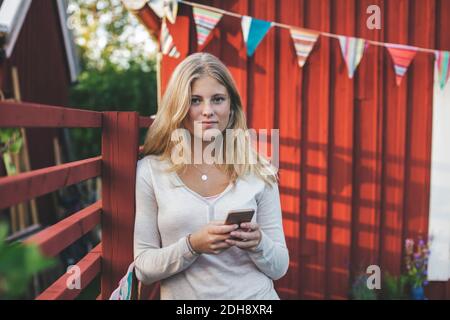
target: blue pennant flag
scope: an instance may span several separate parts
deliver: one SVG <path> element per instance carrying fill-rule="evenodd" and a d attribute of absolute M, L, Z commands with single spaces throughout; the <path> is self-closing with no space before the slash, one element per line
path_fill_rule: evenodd
<path fill-rule="evenodd" d="M 251 57 L 254 53 L 257 47 L 260 43 L 272 25 L 272 23 L 267 21 L 255 19 L 251 17 L 247 16 L 243 16 L 241 23 L 243 32 L 244 40 L 247 46 L 247 55 Z"/>

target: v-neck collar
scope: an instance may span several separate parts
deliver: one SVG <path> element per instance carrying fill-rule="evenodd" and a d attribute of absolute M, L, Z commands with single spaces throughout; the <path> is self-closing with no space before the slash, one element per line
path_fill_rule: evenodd
<path fill-rule="evenodd" d="M 178 175 L 176 172 L 172 172 L 172 175 L 179 184 L 178 186 L 180 186 L 190 193 L 195 197 L 205 203 L 209 206 L 213 205 L 221 198 L 227 193 L 230 191 L 233 186 L 233 184 L 231 181 L 228 185 L 218 196 L 218 197 L 212 200 L 205 199 L 205 197 L 201 195 L 187 186 Z"/>

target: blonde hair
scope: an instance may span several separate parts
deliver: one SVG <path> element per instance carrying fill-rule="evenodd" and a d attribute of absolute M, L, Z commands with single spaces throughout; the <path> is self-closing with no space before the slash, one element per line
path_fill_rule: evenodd
<path fill-rule="evenodd" d="M 172 164 L 168 171 L 180 172 L 186 169 L 186 164 L 174 164 L 171 160 L 172 149 L 178 142 L 172 140 L 172 132 L 183 127 L 183 121 L 187 116 L 191 103 L 191 93 L 193 81 L 206 75 L 215 79 L 226 88 L 230 97 L 231 118 L 227 128 L 247 132 L 246 118 L 242 108 L 241 99 L 231 74 L 223 63 L 213 55 L 206 53 L 194 53 L 183 60 L 175 69 L 170 79 L 154 121 L 148 130 L 144 145 L 144 155 L 157 155 L 164 160 L 168 159 Z M 226 173 L 230 180 L 234 183 L 238 177 L 242 177 L 248 174 L 254 174 L 268 184 L 276 183 L 278 179 L 275 167 L 265 158 L 257 153 L 253 147 L 247 134 L 239 134 L 233 142 L 233 157 L 234 163 L 225 163 L 218 166 Z M 252 164 L 248 161 L 252 157 L 257 160 Z"/>

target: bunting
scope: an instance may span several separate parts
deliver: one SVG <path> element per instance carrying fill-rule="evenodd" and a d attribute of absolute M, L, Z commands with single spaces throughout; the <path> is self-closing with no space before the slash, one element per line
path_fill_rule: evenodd
<path fill-rule="evenodd" d="M 341 49 L 342 54 L 347 66 L 348 70 L 348 75 L 350 79 L 352 79 L 355 71 L 359 64 L 362 58 L 364 52 L 368 45 L 367 44 L 364 39 L 343 36 L 339 36 L 339 41 Z"/>
<path fill-rule="evenodd" d="M 243 16 L 241 22 L 244 39 L 247 46 L 247 55 L 251 57 L 254 53 L 257 47 L 260 43 L 272 25 L 271 22 L 266 21 L 257 19 L 247 16 Z"/>
<path fill-rule="evenodd" d="M 296 53 L 298 60 L 299 67 L 303 67 L 318 38 L 319 33 L 295 28 L 291 28 L 290 33 L 293 40 Z"/>
<path fill-rule="evenodd" d="M 198 46 L 203 46 L 209 38 L 211 32 L 217 25 L 223 15 L 227 15 L 240 18 L 244 40 L 247 48 L 247 55 L 251 57 L 269 30 L 273 26 L 289 29 L 294 44 L 299 66 L 304 66 L 317 41 L 319 35 L 338 39 L 340 44 L 341 52 L 346 63 L 349 78 L 353 78 L 356 71 L 369 44 L 386 47 L 393 61 L 396 78 L 396 85 L 399 86 L 417 52 L 433 53 L 435 57 L 435 67 L 440 89 L 444 89 L 450 78 L 450 52 L 397 44 L 387 43 L 351 37 L 292 26 L 275 22 L 261 20 L 205 5 L 201 5 L 183 0 L 148 0 L 149 5 L 159 17 L 175 22 L 179 2 L 193 7 L 193 14 L 196 25 Z M 161 31 L 161 47 L 163 53 L 176 58 L 180 55 L 164 22 Z M 126 7 L 139 6 L 142 0 L 121 0 L 125 2 L 137 3 Z"/>
<path fill-rule="evenodd" d="M 393 60 L 396 77 L 396 83 L 398 87 L 401 82 L 403 77 L 406 73 L 409 66 L 415 56 L 417 52 L 417 48 L 411 46 L 396 44 L 385 44 L 385 45 L 391 56 Z"/>
<path fill-rule="evenodd" d="M 178 9 L 178 0 L 148 0 L 148 4 L 158 17 L 163 18 L 161 19 L 166 18 L 173 24 L 176 22 L 176 18 Z"/>
<path fill-rule="evenodd" d="M 161 50 L 164 55 L 167 55 L 171 57 L 177 58 L 181 55 L 180 54 L 175 45 L 173 41 L 173 37 L 172 37 L 166 24 L 166 19 L 163 19 L 162 22 L 161 30 L 160 39 Z"/>
<path fill-rule="evenodd" d="M 222 16 L 222 14 L 213 11 L 202 9 L 203 8 L 193 7 L 193 14 L 196 25 L 197 35 L 197 42 L 199 46 L 202 46 L 206 41 L 210 33 L 215 27 L 220 20 Z"/>
<path fill-rule="evenodd" d="M 450 76 L 450 52 L 446 51 L 439 51 L 435 52 L 435 72 L 437 72 L 439 86 L 441 90 L 443 90 Z"/>

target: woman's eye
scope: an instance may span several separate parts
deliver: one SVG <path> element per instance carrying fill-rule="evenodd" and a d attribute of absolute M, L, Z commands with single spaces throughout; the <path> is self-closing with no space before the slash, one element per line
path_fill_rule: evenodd
<path fill-rule="evenodd" d="M 218 104 L 222 103 L 222 102 L 226 100 L 222 97 L 218 97 L 213 99 L 213 103 Z"/>
<path fill-rule="evenodd" d="M 194 99 L 191 99 L 191 105 L 198 105 L 200 103 L 200 99 L 196 98 L 192 98 Z"/>

